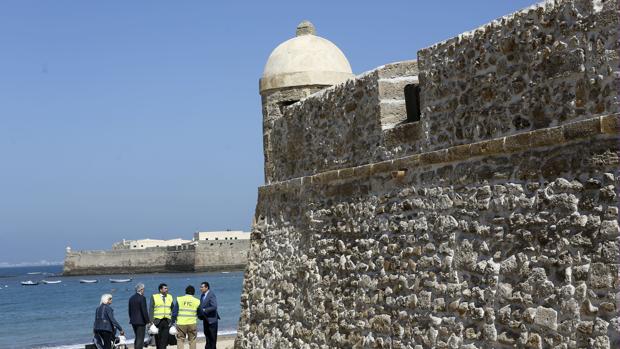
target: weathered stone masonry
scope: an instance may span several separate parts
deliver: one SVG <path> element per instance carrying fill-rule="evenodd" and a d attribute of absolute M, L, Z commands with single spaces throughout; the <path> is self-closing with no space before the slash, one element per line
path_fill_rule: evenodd
<path fill-rule="evenodd" d="M 388 65 L 319 92 L 281 110 L 283 115 L 269 119 L 270 169 L 266 185 L 260 188 L 241 303 L 242 309 L 236 345 L 240 348 L 604 348 L 620 346 L 620 319 L 618 308 L 620 255 L 618 217 L 618 91 L 620 86 L 617 2 L 602 1 L 559 1 L 535 6 L 419 52 L 418 60 Z M 423 115 L 418 123 L 404 123 L 401 86 L 419 80 Z"/>

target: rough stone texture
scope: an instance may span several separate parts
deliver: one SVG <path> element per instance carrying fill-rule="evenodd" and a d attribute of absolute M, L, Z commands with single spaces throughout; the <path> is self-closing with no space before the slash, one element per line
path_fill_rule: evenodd
<path fill-rule="evenodd" d="M 340 84 L 310 95 L 315 90 L 303 89 L 293 89 L 279 92 L 268 98 L 263 97 L 266 182 L 270 183 L 329 170 L 344 168 L 380 161 L 417 152 L 425 148 L 426 139 L 418 123 L 406 124 L 406 114 L 404 96 L 404 86 L 408 84 L 417 84 L 417 61 L 407 61 L 386 65 Z M 296 103 L 281 108 L 281 100 L 298 100 L 307 96 L 302 103 Z M 288 97 L 282 95 L 287 93 L 296 95 Z"/>
<path fill-rule="evenodd" d="M 274 121 L 271 130 L 273 176 L 271 180 L 275 181 L 308 175 L 326 170 L 353 166 L 370 162 L 374 159 L 381 159 L 381 154 L 372 154 L 378 150 L 376 145 L 381 140 L 381 129 L 379 114 L 377 72 L 367 75 L 324 90 L 311 96 L 303 101 L 285 108 L 283 117 Z"/>
<path fill-rule="evenodd" d="M 620 239 L 617 190 L 619 157 L 618 134 L 618 19 L 615 1 L 548 1 L 419 52 L 419 65 L 409 62 L 388 65 L 314 94 L 284 109 L 277 118 L 265 112 L 265 120 L 270 120 L 267 185 L 260 188 L 241 302 L 236 348 L 608 348 L 620 346 L 620 318 L 618 314 Z M 420 123 L 397 122 L 402 112 L 384 105 L 401 105 L 402 96 L 394 95 L 419 74 L 423 112 Z"/>
<path fill-rule="evenodd" d="M 275 151 L 279 145 L 276 139 L 275 146 L 272 137 L 272 131 L 274 128 L 274 123 L 282 117 L 283 110 L 289 105 L 293 104 L 302 99 L 307 97 L 312 94 L 325 88 L 327 86 L 307 86 L 304 88 L 291 88 L 268 91 L 262 94 L 262 112 L 264 116 L 263 121 L 263 141 L 265 182 L 270 184 L 273 180 L 275 175 L 275 166 L 273 162 Z"/>
<path fill-rule="evenodd" d="M 430 150 L 546 127 L 599 114 L 617 113 L 618 109 L 619 76 L 617 72 L 619 63 L 618 18 L 616 1 L 577 1 L 548 2 L 497 20 L 489 24 L 418 52 L 419 75 L 424 111 L 425 128 L 430 135 Z"/>
<path fill-rule="evenodd" d="M 473 31 L 419 51 L 417 61 L 398 62 L 380 67 L 346 82 L 315 93 L 318 89 L 304 93 L 304 102 L 281 108 L 263 108 L 265 119 L 270 121 L 265 128 L 266 183 L 272 183 L 324 171 L 357 166 L 423 152 L 557 126 L 598 115 L 614 114 L 619 111 L 618 92 L 620 88 L 618 22 L 616 2 L 575 0 L 543 4 L 502 18 Z M 421 90 L 421 120 L 415 128 L 417 136 L 393 141 L 393 136 L 408 133 L 397 128 L 413 128 L 407 124 L 404 97 L 404 85 L 419 83 Z M 612 131 L 617 125 L 606 125 Z"/>
<path fill-rule="evenodd" d="M 167 247 L 156 247 L 139 250 L 82 251 L 67 252 L 64 261 L 63 275 L 125 274 L 161 272 L 183 272 L 202 271 L 235 270 L 243 269 L 247 262 L 247 258 L 250 242 L 246 240 L 230 240 L 226 241 L 201 241 L 194 245 Z"/>
<path fill-rule="evenodd" d="M 238 346 L 243 348 L 384 347 L 410 348 L 451 347 L 491 348 L 510 347 L 582 347 L 620 344 L 619 328 L 605 325 L 617 321 L 618 263 L 618 236 L 615 224 L 617 217 L 617 201 L 609 195 L 618 186 L 618 139 L 610 138 L 480 158 L 437 166 L 429 165 L 408 169 L 403 179 L 393 177 L 393 164 L 366 178 L 332 179 L 327 183 L 304 178 L 261 188 L 244 284 Z M 598 336 L 593 337 L 596 320 L 601 323 Z"/>

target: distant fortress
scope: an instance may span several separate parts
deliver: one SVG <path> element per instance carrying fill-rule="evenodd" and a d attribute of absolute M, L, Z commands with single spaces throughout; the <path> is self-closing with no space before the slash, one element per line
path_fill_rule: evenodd
<path fill-rule="evenodd" d="M 240 231 L 215 231 L 211 232 L 195 232 L 192 240 L 184 240 L 179 238 L 170 240 L 143 239 L 139 240 L 125 240 L 113 244 L 112 250 L 104 251 L 74 251 L 67 247 L 64 263 L 63 275 L 116 274 L 150 273 L 155 272 L 188 272 L 234 270 L 239 270 L 244 268 L 247 262 L 247 256 L 250 240 L 249 233 Z"/>

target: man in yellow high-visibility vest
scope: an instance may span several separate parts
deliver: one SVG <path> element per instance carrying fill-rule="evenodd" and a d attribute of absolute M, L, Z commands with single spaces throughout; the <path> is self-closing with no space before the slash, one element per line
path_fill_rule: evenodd
<path fill-rule="evenodd" d="M 159 284 L 159 293 L 153 294 L 151 298 L 150 307 L 150 317 L 153 323 L 158 329 L 158 334 L 155 335 L 156 345 L 156 349 L 164 349 L 168 346 L 169 329 L 172 322 L 172 312 L 174 300 L 172 295 L 168 295 L 168 287 L 165 283 Z"/>
<path fill-rule="evenodd" d="M 185 295 L 177 298 L 173 308 L 172 317 L 173 323 L 176 323 L 177 331 L 176 337 L 178 349 L 184 349 L 184 343 L 186 338 L 189 340 L 189 349 L 196 349 L 197 324 L 197 316 L 200 305 L 200 301 L 193 296 L 195 293 L 195 288 L 190 285 L 185 288 Z"/>

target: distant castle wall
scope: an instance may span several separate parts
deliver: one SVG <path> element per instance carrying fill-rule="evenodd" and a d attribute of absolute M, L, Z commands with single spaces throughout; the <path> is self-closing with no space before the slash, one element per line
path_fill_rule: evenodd
<path fill-rule="evenodd" d="M 200 241 L 196 246 L 196 251 L 194 263 L 194 271 L 204 271 L 225 270 L 234 269 L 236 270 L 243 269 L 247 263 L 247 256 L 250 242 L 248 238 L 245 240 L 234 240 Z"/>
<path fill-rule="evenodd" d="M 100 251 L 75 251 L 66 253 L 64 262 L 63 275 L 111 274 L 162 272 L 167 271 L 166 264 L 167 256 L 167 252 L 165 248 L 151 248 L 142 250 L 122 250 Z"/>
<path fill-rule="evenodd" d="M 64 275 L 114 274 L 129 274 L 163 272 L 183 272 L 229 270 L 242 269 L 247 262 L 247 253 L 249 245 L 249 240 L 230 240 L 215 244 L 204 242 L 167 247 L 156 247 L 139 250 L 82 251 L 70 251 L 66 253 L 63 272 Z"/>

